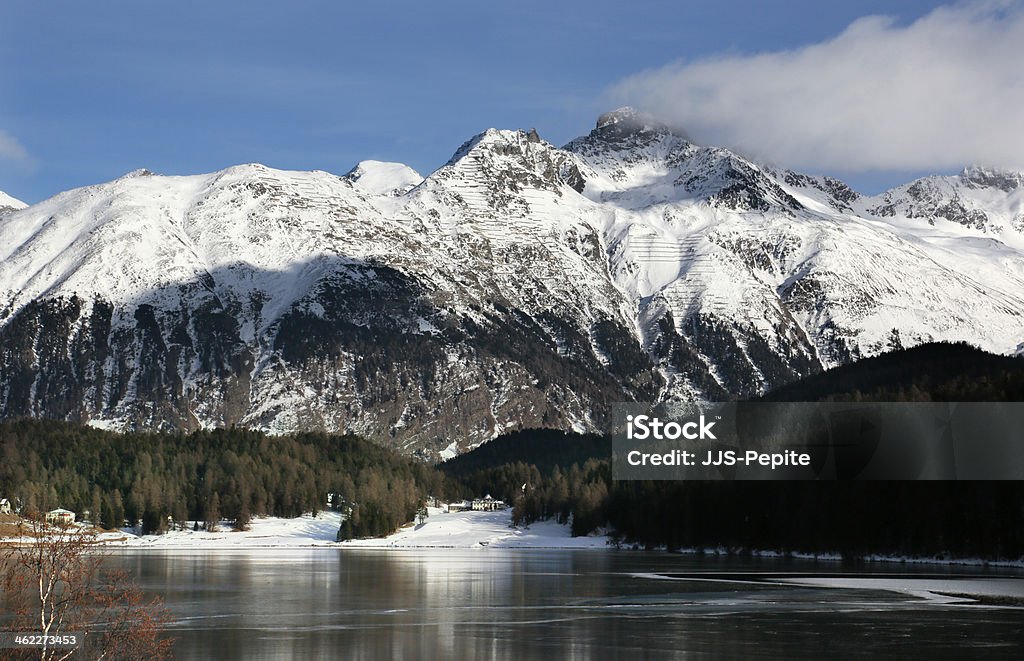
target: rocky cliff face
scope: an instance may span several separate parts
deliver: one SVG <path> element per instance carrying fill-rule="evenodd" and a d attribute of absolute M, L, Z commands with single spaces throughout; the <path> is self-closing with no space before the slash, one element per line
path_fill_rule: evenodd
<path fill-rule="evenodd" d="M 1024 208 L 1019 175 L 970 169 L 958 178 L 930 178 L 873 198 L 861 197 L 837 180 L 765 168 L 726 150 L 695 145 L 679 133 L 625 109 L 603 115 L 594 131 L 559 150 L 532 132 L 488 130 L 462 145 L 448 163 L 424 179 L 405 166 L 364 161 L 343 178 L 323 172 L 285 172 L 250 164 L 207 175 L 163 178 L 141 170 L 106 184 L 78 189 L 0 217 L 0 415 L 58 417 L 118 428 L 186 428 L 239 424 L 277 432 L 314 428 L 356 431 L 426 457 L 447 456 L 514 428 L 543 426 L 592 431 L 606 426 L 611 402 L 636 399 L 717 399 L 748 395 L 897 344 L 960 338 L 994 351 L 1013 352 L 1022 340 L 1024 241 L 1013 210 Z"/>

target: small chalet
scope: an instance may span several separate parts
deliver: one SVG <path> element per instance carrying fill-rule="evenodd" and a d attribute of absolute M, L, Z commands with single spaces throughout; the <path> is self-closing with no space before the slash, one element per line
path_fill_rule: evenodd
<path fill-rule="evenodd" d="M 0 499 L 0 514 L 12 514 L 12 508 L 9 500 L 5 498 Z"/>
<path fill-rule="evenodd" d="M 498 511 L 506 509 L 506 505 L 504 501 L 495 499 L 489 494 L 483 498 L 473 499 L 471 507 L 473 511 Z"/>
<path fill-rule="evenodd" d="M 447 504 L 446 509 L 447 512 L 452 513 L 456 512 L 467 511 L 472 509 L 472 502 L 467 500 L 452 502 Z"/>
<path fill-rule="evenodd" d="M 65 509 L 58 508 L 47 512 L 45 519 L 48 524 L 59 526 L 69 526 L 75 522 L 75 513 Z"/>

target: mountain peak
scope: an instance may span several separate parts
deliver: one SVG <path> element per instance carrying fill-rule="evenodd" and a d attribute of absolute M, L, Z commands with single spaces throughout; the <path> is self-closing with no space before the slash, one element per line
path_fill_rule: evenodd
<path fill-rule="evenodd" d="M 599 129 L 610 125 L 628 123 L 642 123 L 647 118 L 641 113 L 631 106 L 625 106 L 615 110 L 601 114 L 598 118 L 595 128 Z"/>
<path fill-rule="evenodd" d="M 129 179 L 134 178 L 154 176 L 153 172 L 146 168 L 138 168 L 127 173 L 118 178 L 121 179 Z"/>
<path fill-rule="evenodd" d="M 974 165 L 963 169 L 959 176 L 962 182 L 975 187 L 997 188 L 1008 193 L 1024 186 L 1024 172 Z"/>
<path fill-rule="evenodd" d="M 660 145 L 669 150 L 688 149 L 693 145 L 683 131 L 676 130 L 646 114 L 629 107 L 623 107 L 600 115 L 593 130 L 589 134 L 574 139 L 562 148 L 570 152 L 593 154 L 600 152 L 617 152 L 640 149 L 646 149 Z"/>
<path fill-rule="evenodd" d="M 665 123 L 659 121 L 652 116 L 629 106 L 625 106 L 612 111 L 601 114 L 597 120 L 594 132 L 609 132 L 616 135 L 639 133 L 644 131 L 658 133 L 673 133 L 685 138 L 681 132 L 675 131 Z"/>
<path fill-rule="evenodd" d="M 0 192 L 0 212 L 7 210 L 17 210 L 22 209 L 28 206 L 27 204 L 1 191 Z"/>
<path fill-rule="evenodd" d="M 402 163 L 371 160 L 363 160 L 350 170 L 345 176 L 355 187 L 375 195 L 399 195 L 418 185 L 423 181 L 423 177 L 414 169 Z"/>
<path fill-rule="evenodd" d="M 476 135 L 461 145 L 447 163 L 454 164 L 474 152 L 484 151 L 503 156 L 521 156 L 529 154 L 539 154 L 555 147 L 542 139 L 534 128 L 527 131 L 522 129 L 514 130 L 490 128 Z"/>

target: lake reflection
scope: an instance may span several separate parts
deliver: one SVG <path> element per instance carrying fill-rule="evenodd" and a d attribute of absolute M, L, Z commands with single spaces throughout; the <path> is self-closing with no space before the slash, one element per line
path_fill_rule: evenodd
<path fill-rule="evenodd" d="M 911 568 L 921 578 L 901 579 L 903 567 L 849 571 L 836 564 L 706 558 L 616 551 L 435 550 L 421 551 L 264 549 L 249 551 L 124 551 L 111 561 L 134 572 L 146 590 L 163 596 L 173 614 L 177 657 L 184 659 L 502 659 L 677 658 L 688 654 L 772 658 L 857 657 L 1019 657 L 1024 649 L 1024 609 L 1024 581 L 1020 573 Z M 1021 598 L 951 603 L 913 589 L 919 579 L 951 593 L 982 576 L 989 591 Z M 852 587 L 831 587 L 836 575 L 859 577 Z M 790 584 L 787 576 L 808 573 L 818 577 L 803 584 Z"/>

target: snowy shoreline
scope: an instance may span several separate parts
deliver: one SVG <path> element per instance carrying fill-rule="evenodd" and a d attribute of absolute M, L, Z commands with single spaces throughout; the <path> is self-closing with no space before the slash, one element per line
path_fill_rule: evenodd
<path fill-rule="evenodd" d="M 293 519 L 266 517 L 254 518 L 248 531 L 234 531 L 226 521 L 218 532 L 179 530 L 159 535 L 138 535 L 129 530 L 101 533 L 97 540 L 107 548 L 177 550 L 309 549 L 313 548 L 336 549 L 399 550 L 434 549 L 486 549 L 589 550 L 614 549 L 642 551 L 642 547 L 626 544 L 618 546 L 606 535 L 571 537 L 569 526 L 543 520 L 521 528 L 511 527 L 511 511 L 447 513 L 431 507 L 429 516 L 423 524 L 408 524 L 389 536 L 336 542 L 336 535 L 341 523 L 341 514 L 334 512 L 321 512 L 315 517 L 309 514 Z M 1024 560 L 987 560 L 979 558 L 931 558 L 870 554 L 856 561 L 863 564 L 930 565 L 1024 569 Z M 737 551 L 724 548 L 687 548 L 671 552 L 682 555 L 733 556 L 763 559 L 789 559 L 835 563 L 844 562 L 841 554 L 789 552 L 766 550 Z M 661 547 L 649 550 L 661 553 L 669 553 Z"/>
<path fill-rule="evenodd" d="M 608 536 L 572 537 L 568 526 L 549 521 L 537 522 L 529 526 L 516 528 L 511 526 L 511 511 L 486 512 L 476 511 L 445 513 L 441 509 L 431 508 L 427 520 L 421 524 L 408 524 L 389 536 L 338 542 L 336 536 L 342 520 L 338 512 L 321 512 L 314 517 L 310 513 L 294 519 L 267 517 L 254 518 L 247 531 L 234 531 L 227 523 L 217 532 L 177 530 L 160 535 L 138 535 L 129 530 L 101 533 L 97 541 L 109 548 L 146 549 L 231 549 L 286 548 L 429 549 L 518 548 L 541 549 L 610 549 Z"/>

